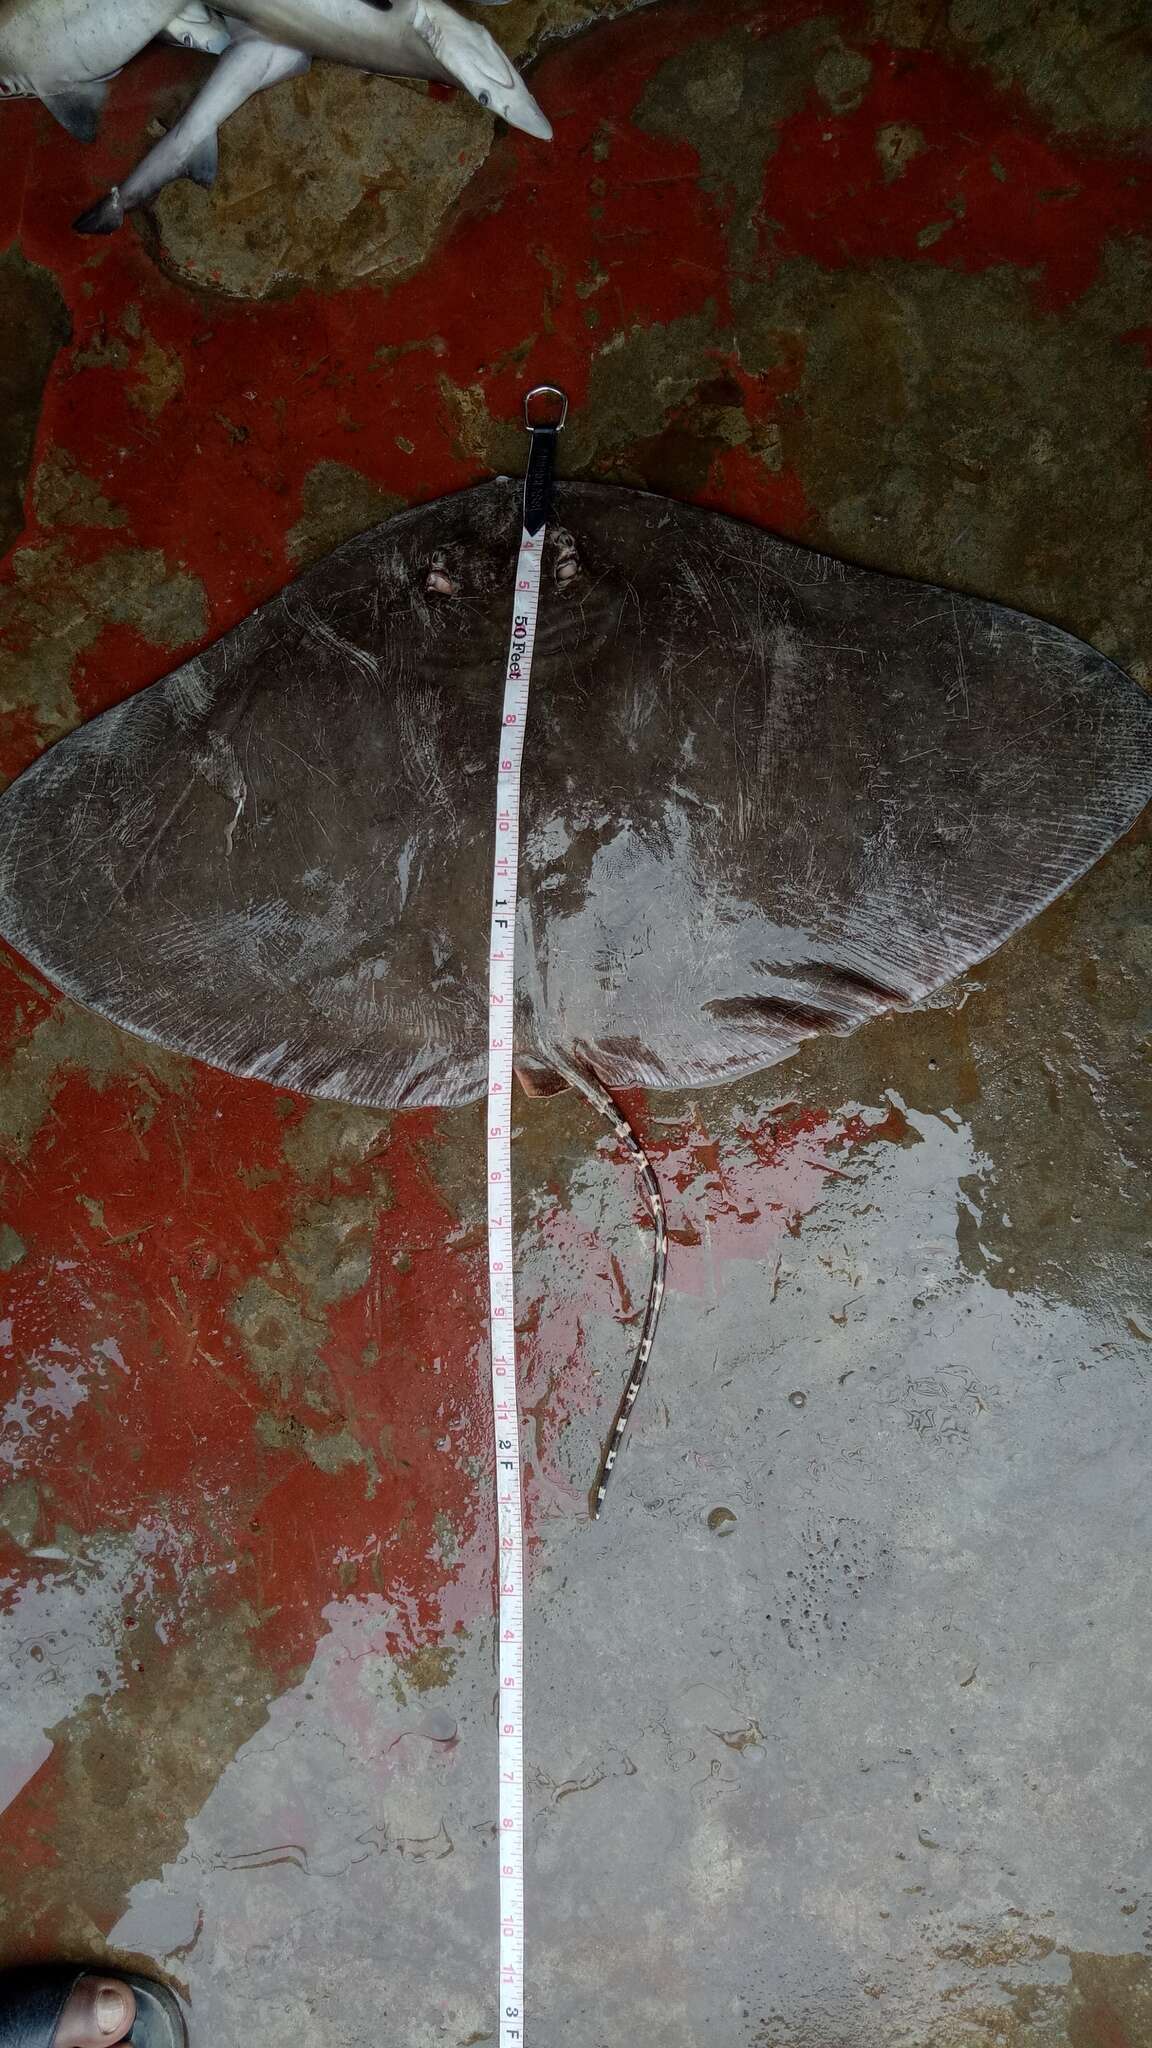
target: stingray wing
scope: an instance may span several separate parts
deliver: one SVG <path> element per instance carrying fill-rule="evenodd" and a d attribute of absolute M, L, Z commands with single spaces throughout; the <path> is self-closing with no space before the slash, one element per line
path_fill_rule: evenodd
<path fill-rule="evenodd" d="M 466 608 L 429 605 L 424 589 L 435 550 L 459 551 L 460 510 L 451 504 L 410 513 L 341 549 L 195 660 L 50 748 L 0 799 L 0 932 L 66 992 L 131 1031 L 234 1072 L 335 1099 L 396 1106 L 473 1100 L 486 1072 L 484 990 L 491 743 L 497 731 L 505 591 Z"/>
<path fill-rule="evenodd" d="M 774 1064 L 815 1032 L 847 1032 L 880 1011 L 918 1001 L 997 948 L 1106 852 L 1152 796 L 1152 703 L 1113 663 L 1060 629 L 995 604 L 843 564 L 713 513 L 593 486 L 566 486 L 559 510 L 588 560 L 582 638 L 595 648 L 581 675 L 587 714 L 573 748 L 530 749 L 524 962 L 537 976 L 534 1004 L 560 1058 L 578 1058 L 609 1086 L 702 1084 Z M 567 827 L 561 858 L 538 858 L 557 843 L 557 819 Z"/>
<path fill-rule="evenodd" d="M 1105 852 L 1152 795 L 1152 704 L 1113 664 L 1058 629 L 995 605 L 850 567 L 708 512 L 593 484 L 562 486 L 541 610 L 523 802 L 523 863 L 517 946 L 517 1056 L 542 1085 L 577 1064 L 611 1087 L 699 1085 L 774 1064 L 815 1032 L 846 1032 L 881 1010 L 917 1001 L 996 948 Z M 493 838 L 494 757 L 519 519 L 517 486 L 500 481 L 404 515 L 338 551 L 198 659 L 52 748 L 0 800 L 0 931 L 66 991 L 129 1029 L 232 1070 L 312 1093 L 387 1106 L 466 1102 L 483 1093 L 486 1068 L 486 936 Z M 574 550 L 581 572 L 565 581 L 551 572 Z"/>

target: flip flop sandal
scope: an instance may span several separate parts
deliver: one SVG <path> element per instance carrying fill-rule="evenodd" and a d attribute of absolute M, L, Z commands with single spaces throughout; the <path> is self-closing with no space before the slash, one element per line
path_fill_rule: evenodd
<path fill-rule="evenodd" d="M 135 1994 L 137 2009 L 132 2028 L 123 2041 L 132 2048 L 187 2048 L 187 2036 L 182 2013 L 174 1995 L 158 1981 L 92 1961 L 81 1965 L 45 1965 L 25 1967 L 0 1974 L 0 2048 L 50 2048 L 68 1997 L 81 1979 L 89 1974 L 126 1984 Z"/>

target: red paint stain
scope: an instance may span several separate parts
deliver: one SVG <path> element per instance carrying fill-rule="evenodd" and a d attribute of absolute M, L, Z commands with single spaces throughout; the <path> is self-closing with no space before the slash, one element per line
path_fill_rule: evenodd
<path fill-rule="evenodd" d="M 872 65 L 872 79 L 858 109 L 836 114 L 816 98 L 783 125 L 778 152 L 767 163 L 761 215 L 761 251 L 766 264 L 800 256 L 827 269 L 870 268 L 880 261 L 925 262 L 966 273 L 1008 265 L 1025 275 L 1040 309 L 1054 311 L 1081 297 L 1099 277 L 1104 248 L 1114 237 L 1143 233 L 1152 203 L 1152 166 L 1142 157 L 1088 148 L 1049 136 L 1022 93 L 998 89 L 981 70 L 936 55 L 861 43 L 856 46 Z M 906 157 L 901 174 L 887 181 L 877 144 L 881 130 L 894 125 L 916 127 L 924 138 L 924 150 Z"/>
<path fill-rule="evenodd" d="M 123 700 L 156 679 L 158 668 L 174 665 L 172 648 L 161 650 L 134 627 L 118 622 L 110 622 L 101 626 L 93 644 L 76 658 L 72 668 L 71 687 L 80 717 L 85 720 Z"/>
<path fill-rule="evenodd" d="M 41 737 L 36 713 L 31 706 L 20 706 L 10 710 L 0 711 L 0 779 L 12 779 L 34 760 L 42 749 Z"/>
<path fill-rule="evenodd" d="M 285 1162 L 284 1144 L 305 1108 L 293 1099 L 189 1064 L 183 1091 L 161 1087 L 147 1073 L 98 1085 L 81 1073 L 65 1074 L 27 1157 L 10 1161 L 4 1176 L 4 1216 L 28 1249 L 0 1282 L 0 1350 L 9 1404 L 0 1450 L 11 1476 L 35 1475 L 46 1515 L 81 1532 L 138 1532 L 143 1513 L 155 1513 L 174 1536 L 149 1555 L 149 1583 L 178 1621 L 183 1583 L 196 1573 L 230 1603 L 247 1598 L 266 1617 L 257 1644 L 266 1662 L 286 1675 L 314 1644 L 320 1612 L 338 1587 L 342 1553 L 400 1547 L 411 1648 L 443 1627 L 443 1573 L 432 1558 L 438 1516 L 477 1531 L 476 1484 L 463 1472 L 464 1454 L 484 1453 L 477 1370 L 483 1323 L 475 1257 L 445 1247 L 452 1222 L 415 1150 L 431 1119 L 411 1117 L 379 1155 L 397 1198 L 375 1218 L 369 1285 L 324 1318 L 316 1382 L 281 1393 L 260 1380 L 236 1324 L 235 1305 L 248 1283 L 259 1279 L 283 1305 L 286 1346 L 292 1306 L 308 1310 L 307 1288 L 284 1253 L 304 1195 Z M 257 1434 L 261 1414 L 291 1417 L 318 1445 L 344 1428 L 366 1461 L 319 1471 L 295 1441 L 269 1449 Z M 367 1165 L 339 1175 L 339 1193 L 356 1195 Z M 467 1419 L 463 1441 L 451 1418 Z"/>
<path fill-rule="evenodd" d="M 631 116 L 662 64 L 720 33 L 772 34 L 823 12 L 815 5 L 756 7 L 731 1 L 713 9 L 675 4 L 599 30 L 548 56 L 533 77 L 558 127 L 551 149 L 515 135 L 500 140 L 423 272 L 384 293 L 369 286 L 254 306 L 201 298 L 158 273 L 134 227 L 96 244 L 72 234 L 73 210 L 145 145 L 147 121 L 188 66 L 173 53 L 150 52 L 117 83 L 103 141 L 82 153 L 32 108 L 3 109 L 13 168 L 0 195 L 0 240 L 20 230 L 25 253 L 57 274 L 73 315 L 74 339 L 50 381 L 40 443 L 64 449 L 126 515 L 132 538 L 205 582 L 214 630 L 226 627 L 281 584 L 290 568 L 284 537 L 300 514 L 305 480 L 320 460 L 350 463 L 408 499 L 427 499 L 475 479 L 444 390 L 475 388 L 494 416 L 515 419 L 526 379 L 561 380 L 580 406 L 593 357 L 615 337 L 709 311 L 722 330 L 731 318 L 723 201 L 701 191 L 694 148 L 638 129 Z M 1030 276 L 1045 303 L 1062 304 L 1092 283 L 1106 240 L 1147 221 L 1152 172 L 1140 159 L 1052 141 L 1019 95 L 997 91 L 979 68 L 855 40 L 874 68 L 862 106 L 840 115 L 815 100 L 784 124 L 766 172 L 761 241 L 764 267 L 796 254 L 833 269 L 895 259 L 973 269 L 1008 263 Z M 705 497 L 795 530 L 806 512 L 798 483 L 735 449 L 718 456 Z M 896 121 L 919 125 L 929 146 L 887 185 L 875 146 L 878 129 Z M 139 404 L 146 361 L 157 349 L 181 370 L 170 401 L 152 418 Z M 68 543 L 77 562 L 122 544 L 124 533 L 88 529 Z M 860 10 L 839 15 L 851 44 Z M 600 321 L 591 334 L 583 316 L 591 303 Z"/>

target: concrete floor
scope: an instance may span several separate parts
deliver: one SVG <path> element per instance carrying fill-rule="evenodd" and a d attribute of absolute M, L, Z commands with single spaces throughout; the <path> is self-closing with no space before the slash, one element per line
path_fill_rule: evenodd
<path fill-rule="evenodd" d="M 1152 1528 L 1148 1165 L 1148 834 L 1137 831 L 1066 899 L 945 999 L 735 1088 L 636 1103 L 670 1194 L 675 1242 L 661 1343 L 605 1524 L 587 1524 L 585 1490 L 625 1369 L 647 1258 L 628 1166 L 577 1104 L 524 1102 L 517 1150 L 532 1552 L 530 2040 L 560 2048 L 1149 2048 L 1152 2036 L 1147 1564 Z M 978 590 L 1059 620 L 1152 681 L 1152 175 L 1147 132 L 1152 45 L 1138 0 L 662 1 L 635 15 L 591 0 L 518 0 L 488 22 L 521 55 L 546 45 L 532 82 L 558 129 L 553 148 L 503 135 L 463 101 L 324 70 L 251 106 L 228 130 L 218 192 L 183 187 L 109 243 L 79 241 L 67 226 L 187 92 L 188 63 L 153 53 L 117 84 L 104 140 L 83 152 L 34 107 L 5 106 L 0 252 L 0 766 L 10 775 L 74 723 L 153 679 L 350 531 L 520 460 L 516 407 L 526 380 L 558 378 L 576 401 L 564 466 L 721 506 L 853 558 Z M 494 1739 L 479 1112 L 382 1117 L 307 1103 L 155 1052 L 57 998 L 9 955 L 0 962 L 0 1359 L 7 1489 L 0 1500 L 0 1961 L 63 1952 L 158 1967 L 189 1999 L 196 2043 L 461 2044 L 492 2039 Z"/>

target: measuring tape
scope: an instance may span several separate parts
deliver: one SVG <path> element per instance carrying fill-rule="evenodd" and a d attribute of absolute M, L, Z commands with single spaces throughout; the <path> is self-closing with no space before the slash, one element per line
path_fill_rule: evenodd
<path fill-rule="evenodd" d="M 528 393 L 523 410 L 532 445 L 524 486 L 522 532 L 516 572 L 514 613 L 504 687 L 498 765 L 494 873 L 489 952 L 489 1053 L 487 1163 L 491 1362 L 497 1493 L 499 1853 L 499 2048 L 524 2048 L 524 1539 L 515 1332 L 511 1163 L 511 1131 L 514 1052 L 514 954 L 519 861 L 520 783 L 545 538 L 557 437 L 567 415 L 567 399 L 553 387 L 541 386 Z"/>

